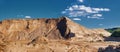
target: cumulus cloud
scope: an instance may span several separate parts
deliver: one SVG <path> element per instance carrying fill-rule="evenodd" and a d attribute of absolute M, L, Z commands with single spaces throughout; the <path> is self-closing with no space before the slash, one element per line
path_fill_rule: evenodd
<path fill-rule="evenodd" d="M 103 16 L 103 15 L 99 13 L 104 12 L 110 11 L 110 9 L 108 8 L 96 8 L 83 5 L 73 5 L 71 6 L 63 11 L 62 10 L 62 14 L 65 14 L 69 16 L 70 17 L 84 17 L 91 18 L 102 19 L 104 18 L 99 18 Z"/>
<path fill-rule="evenodd" d="M 77 20 L 81 21 L 81 19 L 79 18 L 73 18 L 73 20 Z"/>
<path fill-rule="evenodd" d="M 31 18 L 31 16 L 25 16 L 25 18 Z"/>
<path fill-rule="evenodd" d="M 77 0 L 82 3 L 85 1 L 81 0 Z"/>

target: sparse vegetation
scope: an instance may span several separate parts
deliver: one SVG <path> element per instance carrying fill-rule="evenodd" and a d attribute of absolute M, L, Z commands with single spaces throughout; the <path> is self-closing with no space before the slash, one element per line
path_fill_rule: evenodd
<path fill-rule="evenodd" d="M 114 37 L 120 37 L 120 29 L 119 31 L 117 30 L 118 31 L 114 31 L 111 36 Z"/>
<path fill-rule="evenodd" d="M 108 32 L 112 33 L 111 37 L 120 37 L 120 27 L 116 28 L 108 29 L 105 30 L 110 31 Z"/>
<path fill-rule="evenodd" d="M 120 30 L 120 27 L 116 27 L 118 28 L 114 28 L 106 29 L 108 32 L 113 33 L 115 31 L 116 31 Z"/>

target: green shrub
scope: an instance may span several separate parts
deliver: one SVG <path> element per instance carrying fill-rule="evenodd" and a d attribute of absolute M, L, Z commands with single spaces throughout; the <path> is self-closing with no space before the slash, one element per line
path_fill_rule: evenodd
<path fill-rule="evenodd" d="M 113 32 L 111 36 L 114 37 L 120 37 L 120 30 L 117 30 Z"/>

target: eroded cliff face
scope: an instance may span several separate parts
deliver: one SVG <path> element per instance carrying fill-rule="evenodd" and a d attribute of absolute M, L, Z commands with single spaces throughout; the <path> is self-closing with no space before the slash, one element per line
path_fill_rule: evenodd
<path fill-rule="evenodd" d="M 62 40 L 69 41 L 95 41 L 104 40 L 103 36 L 105 35 L 103 34 L 107 34 L 104 36 L 109 36 L 110 34 L 110 33 L 104 30 L 96 30 L 88 29 L 74 22 L 68 18 L 66 17 L 60 17 L 62 18 L 50 19 L 21 19 L 5 20 L 4 19 L 1 23 L 0 21 L 0 50 L 4 51 L 5 52 L 51 52 L 49 51 L 54 52 L 52 51 L 56 52 L 61 51 L 58 49 L 62 49 L 58 46 L 63 46 L 63 51 L 61 50 L 62 52 L 67 51 L 71 52 L 68 50 L 73 49 L 73 51 L 77 51 L 76 50 L 79 52 L 79 49 L 83 49 L 82 48 L 78 46 L 76 48 L 76 45 L 70 45 L 70 47 L 65 50 L 67 46 L 65 42 L 65 44 L 58 43 L 53 41 L 53 40 L 64 41 Z M 50 43 L 48 42 L 52 41 L 55 43 Z M 57 49 L 56 45 L 57 46 L 59 47 Z M 40 47 L 44 47 L 43 49 Z M 84 52 L 86 50 L 82 51 Z M 93 52 L 93 50 L 90 51 Z M 42 50 L 44 51 L 39 51 Z M 54 46 L 55 44 L 56 46 Z M 72 50 L 70 51 L 72 52 Z M 96 52 L 95 50 L 94 52 Z M 46 50 L 48 51 L 45 51 Z"/>
<path fill-rule="evenodd" d="M 5 20 L 1 22 L 0 27 L 0 33 L 1 37 L 5 40 L 3 41 L 27 41 L 36 39 L 43 36 L 44 37 L 48 38 L 49 39 L 55 39 L 53 40 L 60 39 L 66 39 L 69 33 L 70 33 L 69 30 L 69 29 L 66 24 L 67 21 L 66 18 L 60 18 L 58 19 L 25 19 L 11 20 Z"/>
<path fill-rule="evenodd" d="M 73 36 L 74 37 L 83 38 L 84 40 L 84 37 L 88 35 L 89 36 L 95 36 L 93 35 L 100 37 L 99 34 L 108 35 L 110 35 L 110 33 L 108 33 L 108 32 L 104 30 L 100 30 L 94 29 L 95 30 L 88 29 L 74 22 L 66 17 L 61 17 L 63 18 L 55 19 L 25 19 L 9 20 L 5 20 L 0 23 L 0 33 L 1 39 L 4 39 L 4 41 L 31 41 L 35 39 L 38 39 L 40 37 L 45 37 L 49 39 L 55 40 L 60 39 L 67 39 Z"/>

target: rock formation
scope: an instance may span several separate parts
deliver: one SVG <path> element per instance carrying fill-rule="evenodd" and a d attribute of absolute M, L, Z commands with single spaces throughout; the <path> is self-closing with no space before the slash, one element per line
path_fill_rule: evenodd
<path fill-rule="evenodd" d="M 54 41 L 58 40 L 58 41 L 62 40 L 61 41 L 65 40 L 68 41 L 66 40 L 81 41 L 99 41 L 104 40 L 103 36 L 109 36 L 110 34 L 110 33 L 102 29 L 102 30 L 93 29 L 89 29 L 82 26 L 74 22 L 68 18 L 66 17 L 60 17 L 62 18 L 51 19 L 53 18 L 49 19 L 44 19 L 46 18 L 38 19 L 16 19 L 8 20 L 4 20 L 0 22 L 0 50 L 4 52 L 58 52 L 59 48 L 61 47 L 58 47 L 58 49 L 57 51 L 55 51 L 57 48 L 56 46 L 60 46 L 62 45 L 60 43 L 56 44 L 54 43 L 56 48 L 53 48 L 54 46 L 50 46 L 49 41 Z M 77 48 L 75 46 L 71 45 L 73 46 L 71 48 L 67 48 L 71 50 L 68 52 L 72 52 L 72 50 L 76 50 L 76 52 L 80 52 L 79 51 L 80 48 Z M 63 45 L 61 46 L 65 46 L 60 52 L 64 52 L 66 48 L 64 48 L 68 46 L 65 45 Z M 42 44 L 46 44 L 47 45 L 42 45 Z M 72 48 L 74 47 L 76 48 Z M 92 50 L 91 52 L 93 52 Z"/>
<path fill-rule="evenodd" d="M 38 38 L 44 36 L 42 37 L 47 37 L 49 39 L 62 39 L 66 38 L 66 37 L 69 33 L 69 29 L 67 28 L 66 21 L 68 21 L 64 18 L 59 18 L 61 19 L 24 19 L 10 20 L 5 20 L 1 22 L 0 27 L 0 31 L 1 35 L 0 33 L 1 37 L 5 40 L 3 41 L 26 41 L 30 40 L 30 41 Z"/>

